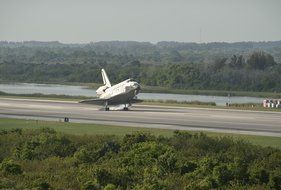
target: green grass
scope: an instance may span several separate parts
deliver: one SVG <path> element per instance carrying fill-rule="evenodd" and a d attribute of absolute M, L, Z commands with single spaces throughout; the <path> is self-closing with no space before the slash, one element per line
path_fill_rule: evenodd
<path fill-rule="evenodd" d="M 153 86 L 143 86 L 142 88 L 142 92 L 153 93 L 164 93 L 181 94 L 198 95 L 202 95 L 221 96 L 228 96 L 229 93 L 232 96 L 244 96 L 253 97 L 272 98 L 281 98 L 281 93 L 279 92 L 264 92 L 244 91 L 239 91 L 219 90 L 204 90 L 184 89 L 178 89 L 165 87 Z"/>
<path fill-rule="evenodd" d="M 217 106 L 205 104 L 192 104 L 176 103 L 171 103 L 160 101 L 149 101 L 143 100 L 145 101 L 139 104 L 145 105 L 149 105 L 162 106 L 168 106 L 185 107 L 189 107 L 193 108 L 191 107 L 200 108 L 225 108 L 222 106 Z"/>
<path fill-rule="evenodd" d="M 39 93 L 27 94 L 21 94 L 7 93 L 0 91 L 0 97 L 5 97 L 9 98 L 16 97 L 28 98 L 43 99 L 63 100 L 73 100 L 77 101 L 89 98 L 93 98 L 95 97 L 79 96 L 62 95 L 50 94 L 43 94 Z"/>
<path fill-rule="evenodd" d="M 153 133 L 151 134 L 169 136 L 173 135 L 171 130 L 157 129 L 140 128 L 132 127 L 127 127 L 110 125 L 96 124 L 74 123 L 68 122 L 70 123 L 61 122 L 32 120 L 18 119 L 0 118 L 0 130 L 3 129 L 24 128 L 25 129 L 34 129 L 43 127 L 47 127 L 54 128 L 56 131 L 65 133 L 69 134 L 80 135 L 116 135 L 120 136 L 125 134 L 134 132 L 139 131 L 145 131 Z"/>
<path fill-rule="evenodd" d="M 216 103 L 214 102 L 209 102 L 193 101 L 180 101 L 169 99 L 171 100 L 167 99 L 169 100 L 160 100 L 162 99 L 155 100 L 151 99 L 147 99 L 143 101 L 146 103 L 160 103 L 171 104 L 171 105 L 175 104 L 190 105 L 203 105 L 212 106 L 216 106 Z"/>
<path fill-rule="evenodd" d="M 35 129 L 39 128 L 46 127 L 52 128 L 59 132 L 76 135 L 113 135 L 122 136 L 126 134 L 135 132 L 140 131 L 149 132 L 157 136 L 161 135 L 169 137 L 173 135 L 173 130 L 159 129 L 155 129 L 119 126 L 96 124 L 69 123 L 60 122 L 42 121 L 32 120 L 16 119 L 0 118 L 0 129 L 12 129 L 16 128 L 29 129 Z M 250 142 L 251 143 L 265 147 L 269 146 L 274 147 L 281 149 L 281 137 L 258 136 L 252 135 L 245 135 L 235 134 L 221 133 L 205 132 L 207 135 L 215 137 L 221 137 L 226 136 L 231 137 L 235 139 L 242 139 Z M 190 133 L 195 133 L 194 131 L 190 131 Z"/>
<path fill-rule="evenodd" d="M 195 104 L 196 102 L 185 103 L 177 102 L 174 103 L 162 101 L 155 101 L 157 100 L 151 101 L 146 101 L 146 100 L 140 104 L 147 105 L 168 106 L 184 107 L 195 108 L 204 108 L 223 109 L 227 109 L 234 110 L 232 109 L 239 110 L 260 111 L 266 111 L 281 112 L 281 109 L 275 108 L 265 108 L 261 106 L 263 105 L 252 104 L 254 105 L 252 108 L 251 104 L 247 103 L 248 104 L 237 104 L 229 107 L 223 106 L 213 105 L 207 102 L 205 104 L 203 101 L 201 105 L 200 101 L 198 104 Z"/>

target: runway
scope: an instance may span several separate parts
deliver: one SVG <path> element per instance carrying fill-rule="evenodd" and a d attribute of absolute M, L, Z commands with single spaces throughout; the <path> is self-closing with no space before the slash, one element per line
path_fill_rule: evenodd
<path fill-rule="evenodd" d="M 213 109 L 203 108 L 191 108 L 173 107 L 157 106 L 135 105 L 128 111 L 100 111 L 98 107 L 92 105 L 82 104 L 70 101 L 37 100 L 37 99 L 3 98 L 0 98 L 0 118 L 19 118 L 58 121 L 66 117 L 70 118 L 70 122 L 93 123 L 109 124 L 123 126 L 155 128 L 182 130 L 194 130 L 233 133 L 250 134 L 281 137 L 281 112 L 244 111 L 238 110 Z"/>

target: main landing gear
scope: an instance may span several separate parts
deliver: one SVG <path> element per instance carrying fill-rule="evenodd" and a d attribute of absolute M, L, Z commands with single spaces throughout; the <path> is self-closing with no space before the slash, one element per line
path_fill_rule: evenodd
<path fill-rule="evenodd" d="M 129 104 L 124 104 L 124 106 L 123 110 L 125 111 L 129 111 L 129 106 L 131 106 L 130 102 Z"/>
<path fill-rule="evenodd" d="M 124 111 L 128 111 L 130 109 L 128 107 L 124 107 L 123 109 Z"/>
<path fill-rule="evenodd" d="M 123 110 L 125 111 L 129 111 L 129 106 L 131 106 L 130 102 L 129 104 L 124 104 L 124 106 Z M 106 111 L 110 111 L 110 109 L 107 102 L 105 102 L 105 105 L 104 110 Z"/>

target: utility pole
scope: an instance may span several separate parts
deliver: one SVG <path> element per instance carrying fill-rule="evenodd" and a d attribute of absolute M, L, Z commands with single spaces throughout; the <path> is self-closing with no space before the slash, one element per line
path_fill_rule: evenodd
<path fill-rule="evenodd" d="M 199 41 L 201 45 L 202 41 L 202 29 L 200 27 L 200 41 Z"/>

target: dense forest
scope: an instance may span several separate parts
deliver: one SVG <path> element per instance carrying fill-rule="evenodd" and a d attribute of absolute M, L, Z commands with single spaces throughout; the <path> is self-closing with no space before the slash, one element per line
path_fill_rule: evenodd
<path fill-rule="evenodd" d="M 82 189 L 86 190 L 141 189 L 145 190 L 172 189 L 250 189 L 281 189 L 281 151 L 270 147 L 264 148 L 239 140 L 234 140 L 228 137 L 209 137 L 202 133 L 193 133 L 175 131 L 173 137 L 154 136 L 148 133 L 137 132 L 120 137 L 114 136 L 84 136 L 66 135 L 47 128 L 32 130 L 23 130 L 19 129 L 9 130 L 2 130 L 0 134 L 0 189 Z"/>
<path fill-rule="evenodd" d="M 281 41 L 271 42 L 250 42 L 228 43 L 208 43 L 204 44 L 172 42 L 160 42 L 156 44 L 152 44 L 148 42 L 121 42 L 117 41 L 82 44 L 64 44 L 57 42 L 8 42 L 2 41 L 0 44 L 0 82 L 20 82 L 53 83 L 75 82 L 86 83 L 101 83 L 100 69 L 105 68 L 114 84 L 128 77 L 134 78 L 143 85 L 152 86 L 160 86 L 172 88 L 189 89 L 232 90 L 281 92 Z"/>

